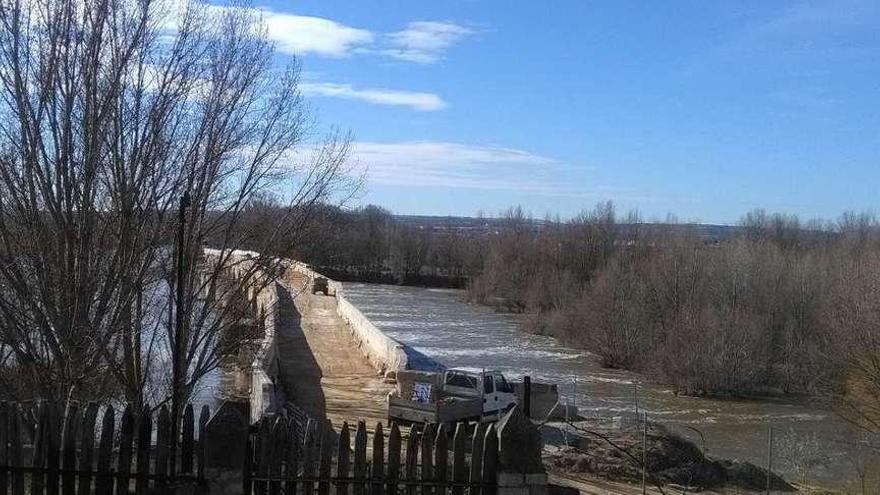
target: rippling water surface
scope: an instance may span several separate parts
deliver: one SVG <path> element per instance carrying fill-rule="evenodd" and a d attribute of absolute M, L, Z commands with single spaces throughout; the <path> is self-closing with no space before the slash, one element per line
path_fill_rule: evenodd
<path fill-rule="evenodd" d="M 701 445 L 701 438 L 692 428 L 704 434 L 706 451 L 717 457 L 746 460 L 762 466 L 766 463 L 768 425 L 773 425 L 777 439 L 774 466 L 790 478 L 795 479 L 790 462 L 783 459 L 782 445 L 799 435 L 815 435 L 828 457 L 827 465 L 812 470 L 808 480 L 830 486 L 847 487 L 856 478 L 849 457 L 853 453 L 848 445 L 852 440 L 847 425 L 831 413 L 812 406 L 804 401 L 776 400 L 719 400 L 677 396 L 662 386 L 650 383 L 650 378 L 626 371 L 602 369 L 594 355 L 561 345 L 555 339 L 518 331 L 515 316 L 496 313 L 490 309 L 465 303 L 462 291 L 367 284 L 345 283 L 345 296 L 374 323 L 392 337 L 447 366 L 469 366 L 499 369 L 510 377 L 517 378 L 528 373 L 536 381 L 558 384 L 565 401 L 576 402 L 582 416 L 608 418 L 634 413 L 637 401 L 639 409 L 647 411 L 651 420 L 660 422 Z"/>

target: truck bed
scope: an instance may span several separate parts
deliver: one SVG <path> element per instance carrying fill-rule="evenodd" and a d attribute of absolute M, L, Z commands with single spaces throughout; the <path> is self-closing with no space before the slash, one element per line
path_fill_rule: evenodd
<path fill-rule="evenodd" d="M 481 398 L 465 399 L 457 398 L 453 400 L 430 403 L 421 403 L 388 395 L 388 411 L 389 419 L 401 420 L 414 423 L 440 423 L 451 422 L 480 417 L 482 410 L 482 402 Z"/>

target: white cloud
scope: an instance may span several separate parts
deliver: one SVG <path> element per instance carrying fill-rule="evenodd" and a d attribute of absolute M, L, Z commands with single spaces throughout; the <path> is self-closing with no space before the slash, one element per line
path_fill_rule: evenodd
<path fill-rule="evenodd" d="M 286 54 L 305 55 L 311 54 L 336 58 L 342 58 L 356 53 L 379 54 L 402 60 L 420 63 L 432 63 L 438 61 L 450 47 L 466 36 L 473 33 L 471 29 L 452 22 L 428 21 L 411 22 L 401 31 L 385 34 L 347 25 L 327 18 L 299 15 L 262 7 L 249 9 L 265 22 L 269 38 L 276 43 L 279 51 Z M 188 0 L 160 0 L 158 11 L 167 13 L 161 24 L 169 33 L 177 28 L 179 20 L 188 4 Z M 243 8 L 209 4 L 198 7 L 213 15 L 220 14 L 229 9 Z"/>
<path fill-rule="evenodd" d="M 438 95 L 431 93 L 375 88 L 357 88 L 351 85 L 322 82 L 300 82 L 300 89 L 305 96 L 336 97 L 363 101 L 374 104 L 398 106 L 404 106 L 421 111 L 433 111 L 440 110 L 446 107 L 446 103 Z"/>
<path fill-rule="evenodd" d="M 578 186 L 578 181 L 572 177 L 573 169 L 554 159 L 517 149 L 430 141 L 391 143 L 363 142 L 353 143 L 353 157 L 368 170 L 368 179 L 371 184 L 410 187 L 441 187 L 502 190 L 536 194 L 592 196 L 598 189 L 588 191 Z"/>
<path fill-rule="evenodd" d="M 389 46 L 379 50 L 382 54 L 403 60 L 426 64 L 433 63 L 439 60 L 450 47 L 465 37 L 474 33 L 472 29 L 450 22 L 424 21 L 410 22 L 404 30 L 387 35 Z"/>
<path fill-rule="evenodd" d="M 328 19 L 274 12 L 269 10 L 262 11 L 267 28 L 269 37 L 276 43 L 279 50 L 284 53 L 297 55 L 314 54 L 332 57 L 343 57 L 347 55 L 356 47 L 372 43 L 374 39 L 373 33 L 367 30 L 351 27 Z"/>
<path fill-rule="evenodd" d="M 301 55 L 312 54 L 336 58 L 345 57 L 360 47 L 374 43 L 376 36 L 369 30 L 352 27 L 333 20 L 319 17 L 298 15 L 262 8 L 246 8 L 264 22 L 269 39 L 275 43 L 281 53 Z M 158 11 L 167 13 L 162 24 L 167 31 L 172 32 L 177 29 L 180 18 L 189 4 L 189 0 L 160 0 Z M 238 9 L 246 7 L 234 7 L 207 3 L 198 7 L 210 16 L 220 15 L 231 9 Z"/>

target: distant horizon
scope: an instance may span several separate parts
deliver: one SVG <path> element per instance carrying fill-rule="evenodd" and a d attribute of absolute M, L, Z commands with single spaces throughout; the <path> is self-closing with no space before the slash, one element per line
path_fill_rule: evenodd
<path fill-rule="evenodd" d="M 333 0 L 268 1 L 259 5 L 282 65 L 297 57 L 303 70 L 300 88 L 321 124 L 352 130 L 353 163 L 368 170 L 369 186 L 363 201 L 408 214 L 468 214 L 500 211 L 510 204 L 528 205 L 529 210 L 570 216 L 602 199 L 612 199 L 622 211 L 637 209 L 647 218 L 664 218 L 668 212 L 693 222 L 734 225 L 741 214 L 757 208 L 809 218 L 831 218 L 843 211 L 880 210 L 880 115 L 874 109 L 880 98 L 880 37 L 880 3 L 867 0 L 707 2 L 620 3 L 561 0 L 550 5 L 523 1 L 409 2 L 390 0 L 362 3 Z"/>
<path fill-rule="evenodd" d="M 865 214 L 875 216 L 877 212 L 871 209 L 861 210 L 845 210 L 833 216 L 818 218 L 805 218 L 798 215 L 775 211 L 764 208 L 756 208 L 749 211 L 745 211 L 732 223 L 711 222 L 681 218 L 671 213 L 663 218 L 650 218 L 640 215 L 641 220 L 638 224 L 672 224 L 695 225 L 726 227 L 738 227 L 743 218 L 752 211 L 762 210 L 769 215 L 783 214 L 796 217 L 802 227 L 811 222 L 836 223 L 847 213 L 853 213 L 857 215 Z M 586 208 L 573 215 L 567 216 L 552 214 L 535 214 L 522 205 L 514 205 L 496 212 L 476 212 L 472 214 L 409 213 L 394 211 L 381 204 L 373 203 L 364 203 L 348 206 L 349 210 L 371 206 L 381 207 L 396 217 L 452 218 L 469 219 L 487 218 L 495 220 L 502 219 L 507 209 L 521 206 L 528 219 L 544 221 L 549 216 L 553 221 L 558 216 L 561 221 L 566 221 L 570 220 L 579 213 L 591 211 L 595 206 Z M 629 214 L 632 210 L 619 210 L 615 202 L 615 211 L 619 220 Z"/>
<path fill-rule="evenodd" d="M 332 0 L 264 1 L 253 8 L 265 22 L 279 69 L 296 61 L 302 69 L 299 88 L 318 124 L 315 136 L 332 127 L 352 132 L 351 162 L 370 182 L 362 201 L 409 214 L 471 215 L 476 211 L 497 212 L 514 203 L 568 217 L 604 198 L 613 200 L 622 211 L 639 210 L 646 218 L 662 219 L 670 212 L 687 221 L 733 225 L 742 213 L 758 208 L 804 218 L 833 218 L 834 212 L 880 210 L 880 114 L 873 110 L 880 99 L 880 37 L 880 2 L 870 0 L 705 2 L 622 3 L 561 0 L 550 5 L 519 0 L 420 3 L 385 0 L 363 3 Z M 207 0 L 210 8 L 221 9 L 230 0 Z"/>

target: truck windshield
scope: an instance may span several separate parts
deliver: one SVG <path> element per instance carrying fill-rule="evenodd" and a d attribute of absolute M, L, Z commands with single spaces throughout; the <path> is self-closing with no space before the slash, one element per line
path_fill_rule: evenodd
<path fill-rule="evenodd" d="M 495 375 L 495 382 L 496 388 L 498 392 L 507 393 L 513 393 L 514 391 L 502 375 Z"/>
<path fill-rule="evenodd" d="M 448 373 L 446 379 L 445 384 L 451 386 L 476 389 L 477 384 L 476 379 L 472 377 L 467 376 L 463 374 L 455 373 Z"/>

